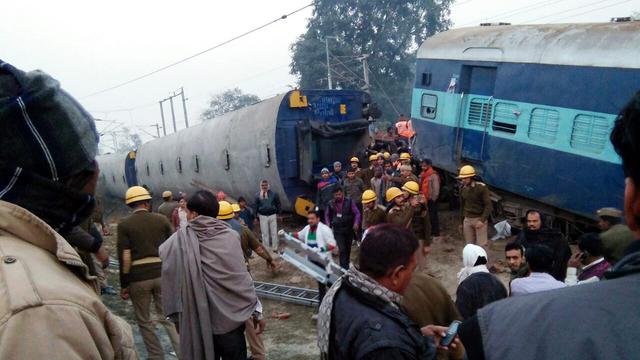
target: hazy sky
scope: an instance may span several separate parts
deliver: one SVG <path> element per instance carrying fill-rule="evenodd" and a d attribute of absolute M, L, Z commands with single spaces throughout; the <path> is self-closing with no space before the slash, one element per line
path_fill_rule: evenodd
<path fill-rule="evenodd" d="M 161 122 L 158 101 L 181 87 L 185 89 L 190 124 L 197 123 L 210 95 L 235 86 L 264 98 L 286 91 L 295 84 L 295 78 L 289 74 L 290 44 L 305 31 L 305 25 L 312 12 L 310 8 L 255 33 L 168 70 L 115 90 L 89 97 L 87 95 L 131 79 L 203 50 L 310 3 L 300 0 L 171 1 L 68 1 L 22 0 L 3 3 L 3 20 L 0 24 L 0 58 L 25 70 L 42 69 L 61 81 L 63 87 L 77 98 L 96 118 L 114 120 L 114 124 L 98 122 L 99 131 L 127 126 L 147 140 L 157 131 L 152 125 Z M 607 21 L 613 16 L 628 16 L 640 10 L 640 0 L 459 0 L 452 8 L 451 18 L 455 27 L 476 25 L 481 22 L 507 21 L 512 23 L 595 22 Z M 175 103 L 178 128 L 184 127 L 181 104 Z M 110 136 L 106 134 L 102 142 L 106 147 L 112 143 Z M 165 118 L 170 119 L 168 104 L 165 108 Z M 167 122 L 168 133 L 174 130 Z"/>

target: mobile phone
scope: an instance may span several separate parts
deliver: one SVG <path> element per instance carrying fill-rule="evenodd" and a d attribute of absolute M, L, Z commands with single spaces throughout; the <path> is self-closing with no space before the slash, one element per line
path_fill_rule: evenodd
<path fill-rule="evenodd" d="M 448 346 L 452 343 L 458 332 L 459 326 L 461 322 L 462 321 L 454 320 L 450 325 L 447 331 L 446 330 L 446 335 L 440 342 L 440 346 Z"/>

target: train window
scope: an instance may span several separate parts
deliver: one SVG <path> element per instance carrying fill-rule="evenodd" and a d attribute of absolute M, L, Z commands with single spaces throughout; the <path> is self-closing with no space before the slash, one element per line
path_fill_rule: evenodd
<path fill-rule="evenodd" d="M 431 73 L 427 72 L 422 74 L 422 80 L 421 82 L 423 86 L 429 86 L 431 83 Z"/>
<path fill-rule="evenodd" d="M 178 157 L 177 162 L 177 167 L 178 173 L 182 173 L 182 162 L 180 157 Z"/>
<path fill-rule="evenodd" d="M 199 173 L 200 169 L 200 164 L 198 155 L 194 155 L 194 171 L 197 173 Z"/>
<path fill-rule="evenodd" d="M 112 174 L 112 180 L 115 185 L 116 181 L 115 175 Z"/>
<path fill-rule="evenodd" d="M 493 131 L 507 132 L 505 133 L 515 134 L 517 129 L 517 121 L 520 114 L 521 113 L 516 104 L 509 103 L 503 102 L 497 102 L 494 108 L 492 126 Z"/>
<path fill-rule="evenodd" d="M 606 118 L 599 116 L 583 114 L 579 114 L 574 119 L 570 143 L 573 148 L 593 153 L 600 153 L 604 148 L 608 140 L 608 136 L 610 132 L 610 128 L 609 123 Z"/>
<path fill-rule="evenodd" d="M 123 184 L 126 184 L 126 180 L 124 174 L 122 177 Z"/>
<path fill-rule="evenodd" d="M 230 155 L 228 151 L 228 150 L 225 149 L 225 160 L 226 158 L 225 170 L 230 170 Z"/>
<path fill-rule="evenodd" d="M 474 125 L 484 127 L 486 126 L 491 116 L 493 108 L 491 102 L 490 104 L 490 99 L 478 98 L 472 98 L 469 103 L 468 116 L 468 125 Z"/>
<path fill-rule="evenodd" d="M 146 163 L 146 172 L 147 176 L 150 176 L 150 168 L 148 163 Z"/>
<path fill-rule="evenodd" d="M 431 119 L 435 119 L 436 115 L 437 105 L 437 96 L 429 94 L 423 94 L 421 102 L 421 116 L 425 118 Z"/>
<path fill-rule="evenodd" d="M 532 140 L 548 143 L 555 143 L 559 125 L 560 116 L 558 111 L 552 109 L 534 108 L 531 113 L 528 132 L 528 137 Z"/>
<path fill-rule="evenodd" d="M 161 175 L 164 175 L 164 168 L 163 163 L 164 162 L 160 161 L 160 171 Z"/>

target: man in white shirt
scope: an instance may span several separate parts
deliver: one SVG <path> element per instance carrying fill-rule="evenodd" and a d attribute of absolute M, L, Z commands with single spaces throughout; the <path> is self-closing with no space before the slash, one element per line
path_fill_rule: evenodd
<path fill-rule="evenodd" d="M 308 225 L 304 227 L 301 231 L 290 234 L 294 237 L 304 242 L 308 246 L 315 249 L 319 252 L 327 252 L 332 250 L 337 246 L 331 228 L 320 221 L 320 215 L 314 210 L 310 210 L 307 215 Z M 318 304 L 320 304 L 326 292 L 326 286 L 318 281 L 319 300 Z M 324 269 L 324 265 L 311 261 Z M 312 318 L 315 320 L 318 314 L 314 314 Z"/>
<path fill-rule="evenodd" d="M 553 252 L 548 246 L 535 244 L 527 247 L 525 254 L 531 272 L 528 277 L 514 279 L 511 283 L 511 296 L 517 296 L 560 288 L 568 286 L 566 284 L 555 279 L 550 273 L 553 269 Z"/>

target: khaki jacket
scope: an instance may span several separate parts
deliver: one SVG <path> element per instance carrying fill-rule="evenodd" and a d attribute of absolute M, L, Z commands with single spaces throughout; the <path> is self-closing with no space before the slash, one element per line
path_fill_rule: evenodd
<path fill-rule="evenodd" d="M 0 201 L 0 280 L 0 355 L 0 359 L 137 359 L 131 328 L 128 324 L 110 312 L 97 294 L 99 289 L 96 278 L 89 276 L 88 271 L 75 250 L 64 239 L 45 223 L 27 210 L 8 202 Z"/>

